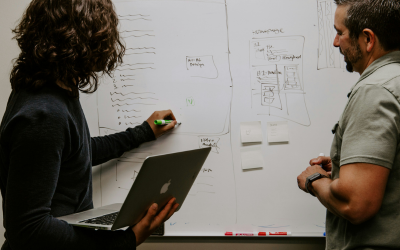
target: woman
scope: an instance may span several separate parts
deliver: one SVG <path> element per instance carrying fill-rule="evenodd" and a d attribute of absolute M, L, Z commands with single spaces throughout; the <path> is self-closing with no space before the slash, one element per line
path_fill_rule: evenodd
<path fill-rule="evenodd" d="M 1 250 L 16 249 L 133 249 L 147 238 L 151 232 L 172 215 L 178 206 L 173 198 L 157 216 L 157 204 L 153 204 L 142 221 L 124 231 L 98 231 L 70 226 L 65 222 L 54 218 L 61 216 L 93 208 L 92 192 L 91 167 L 121 156 L 125 152 L 154 139 L 174 127 L 175 122 L 167 126 L 156 126 L 150 122 L 156 119 L 176 119 L 171 111 L 156 112 L 141 125 L 116 134 L 104 137 L 90 138 L 88 127 L 79 102 L 79 92 L 94 93 L 98 86 L 98 74 L 111 74 L 117 65 L 121 63 L 125 48 L 121 42 L 117 28 L 118 20 L 111 0 L 33 0 L 30 4 L 17 27 L 13 30 L 21 52 L 14 65 L 10 78 L 13 91 L 10 96 L 0 128 L 0 186 L 3 199 L 3 214 L 6 240 Z"/>

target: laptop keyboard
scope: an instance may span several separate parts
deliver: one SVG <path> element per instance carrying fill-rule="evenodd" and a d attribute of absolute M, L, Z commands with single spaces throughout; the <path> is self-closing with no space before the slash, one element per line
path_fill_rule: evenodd
<path fill-rule="evenodd" d="M 104 225 L 112 225 L 114 222 L 119 212 L 114 212 L 116 213 L 113 213 L 90 219 L 82 221 L 78 221 L 81 223 L 95 224 Z"/>

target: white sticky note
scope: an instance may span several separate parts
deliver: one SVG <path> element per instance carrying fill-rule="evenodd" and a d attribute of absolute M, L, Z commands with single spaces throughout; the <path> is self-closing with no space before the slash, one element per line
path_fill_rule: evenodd
<path fill-rule="evenodd" d="M 264 159 L 262 153 L 261 147 L 257 146 L 258 147 L 251 146 L 253 147 L 244 147 L 241 149 L 241 153 L 242 169 L 246 169 L 263 168 L 264 166 Z"/>
<path fill-rule="evenodd" d="M 256 121 L 254 122 L 243 122 L 240 124 L 241 128 L 241 139 L 242 143 L 261 142 L 262 142 L 262 130 L 261 123 L 260 121 Z"/>
<path fill-rule="evenodd" d="M 280 142 L 288 142 L 289 140 L 288 122 L 286 121 L 278 121 L 276 122 L 268 122 L 267 125 L 268 137 L 268 141 L 269 143 Z"/>

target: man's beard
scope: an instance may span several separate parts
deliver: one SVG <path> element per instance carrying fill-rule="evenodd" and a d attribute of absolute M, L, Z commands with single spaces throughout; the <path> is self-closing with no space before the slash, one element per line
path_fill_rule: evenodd
<path fill-rule="evenodd" d="M 351 73 L 354 72 L 353 66 L 350 61 L 347 60 L 345 56 L 345 60 L 344 60 L 346 64 L 346 70 Z"/>
<path fill-rule="evenodd" d="M 348 72 L 352 72 L 354 71 L 353 66 L 356 63 L 362 58 L 362 52 L 359 44 L 355 41 L 351 43 L 351 47 L 347 48 L 343 52 L 339 46 L 340 53 L 344 55 L 346 64 L 346 69 Z"/>

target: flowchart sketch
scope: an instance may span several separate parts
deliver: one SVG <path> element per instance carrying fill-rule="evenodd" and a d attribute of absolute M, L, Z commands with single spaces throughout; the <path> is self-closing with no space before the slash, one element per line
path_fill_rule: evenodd
<path fill-rule="evenodd" d="M 336 6 L 332 0 L 317 0 L 318 24 L 319 39 L 318 58 L 318 69 L 333 68 L 344 68 L 344 57 L 340 54 L 339 49 L 334 47 L 332 44 L 335 38 L 336 34 L 334 27 L 334 17 Z"/>
<path fill-rule="evenodd" d="M 257 110 L 259 115 L 268 115 L 281 117 L 299 123 L 299 124 L 308 126 L 310 122 L 308 113 L 304 98 L 305 93 L 304 88 L 304 83 L 302 79 L 303 65 L 303 49 L 305 40 L 303 36 L 289 36 L 287 37 L 280 37 L 253 39 L 250 42 L 250 60 L 251 80 L 252 108 Z"/>
<path fill-rule="evenodd" d="M 116 7 L 120 22 L 120 31 L 126 45 L 126 53 L 123 59 L 123 64 L 117 68 L 113 76 L 104 78 L 98 92 L 99 127 L 112 129 L 120 131 L 140 124 L 156 110 L 162 110 L 171 109 L 177 119 L 182 122 L 182 126 L 174 130 L 174 133 L 197 135 L 219 135 L 227 133 L 229 126 L 229 117 L 232 92 L 232 83 L 229 70 L 227 31 L 224 5 L 220 4 L 195 1 L 131 1 L 117 3 Z M 222 7 L 213 9 L 214 5 Z"/>

